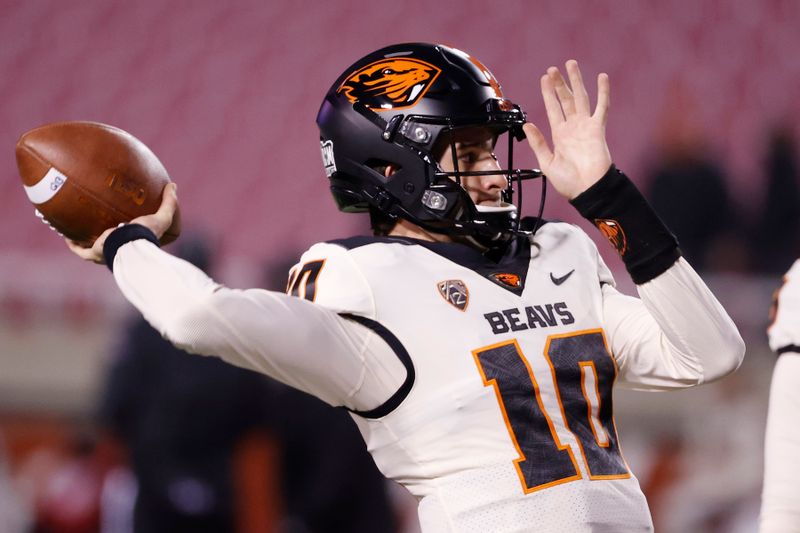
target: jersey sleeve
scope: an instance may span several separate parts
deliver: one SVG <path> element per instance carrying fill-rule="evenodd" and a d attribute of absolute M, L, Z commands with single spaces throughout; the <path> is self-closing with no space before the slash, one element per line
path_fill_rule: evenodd
<path fill-rule="evenodd" d="M 637 286 L 640 299 L 622 294 L 610 284 L 603 284 L 603 302 L 604 326 L 609 337 L 609 346 L 619 366 L 619 384 L 624 387 L 646 390 L 662 390 L 693 386 L 718 379 L 735 370 L 744 356 L 744 343 L 734 323 L 701 278 L 684 259 L 680 258 L 667 270 L 653 279 Z"/>
<path fill-rule="evenodd" d="M 356 314 L 370 318 L 375 317 L 375 307 L 370 287 L 346 249 L 335 244 L 317 243 L 302 255 L 300 261 L 290 270 L 287 288 L 288 293 L 316 303 L 338 313 Z"/>
<path fill-rule="evenodd" d="M 771 385 L 765 437 L 765 453 L 764 478 L 759 533 L 774 533 L 798 530 L 800 522 L 800 500 L 797 496 L 797 481 L 800 476 L 800 463 L 796 459 L 800 451 L 800 426 L 797 422 L 797 414 L 800 408 L 800 259 L 793 264 L 784 277 L 782 286 L 775 292 L 771 314 L 772 322 L 767 331 L 771 349 L 780 355 L 774 367 Z"/>
<path fill-rule="evenodd" d="M 214 281 L 194 266 L 165 252 L 146 240 L 135 240 L 124 245 L 117 251 L 113 271 L 116 282 L 127 299 L 141 311 L 146 320 L 166 338 L 188 352 L 219 357 L 230 363 L 266 374 L 280 381 L 318 397 L 327 403 L 361 411 L 372 409 L 390 397 L 404 381 L 407 373 L 388 345 L 369 328 L 340 316 L 341 312 L 369 314 L 369 291 L 345 252 L 328 245 L 315 246 L 304 255 L 300 265 L 319 260 L 322 265 L 313 280 L 310 273 L 295 283 L 304 282 L 304 298 L 260 289 L 241 290 L 228 288 Z M 311 301 L 309 290 L 311 285 L 318 302 Z"/>
<path fill-rule="evenodd" d="M 800 259 L 792 265 L 784 277 L 782 286 L 776 292 L 773 300 L 772 321 L 767 331 L 769 340 L 770 348 L 777 353 L 791 351 L 800 353 Z"/>
<path fill-rule="evenodd" d="M 800 463 L 796 460 L 800 452 L 800 426 L 797 422 L 797 414 L 800 408 L 800 353 L 785 353 L 778 360 L 773 371 L 770 394 L 765 439 L 765 454 L 764 477 L 759 533 L 781 533 L 798 530 L 800 522 L 800 499 L 798 495 L 797 482 L 800 477 Z"/>

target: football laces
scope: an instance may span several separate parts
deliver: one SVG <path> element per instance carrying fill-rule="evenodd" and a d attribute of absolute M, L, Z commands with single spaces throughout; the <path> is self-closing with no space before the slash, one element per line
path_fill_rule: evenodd
<path fill-rule="evenodd" d="M 35 212 L 35 216 L 38 218 L 47 226 L 52 230 L 58 234 L 59 236 L 64 237 L 64 235 L 55 228 L 50 223 L 38 209 L 35 209 L 34 212 Z"/>

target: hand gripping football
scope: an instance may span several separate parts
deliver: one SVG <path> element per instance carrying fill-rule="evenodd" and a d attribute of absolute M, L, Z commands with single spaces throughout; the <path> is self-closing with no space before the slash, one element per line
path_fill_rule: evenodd
<path fill-rule="evenodd" d="M 23 134 L 16 145 L 16 160 L 26 194 L 35 207 L 37 215 L 58 232 L 84 246 L 90 246 L 104 230 L 142 215 L 155 213 L 160 205 L 163 189 L 170 181 L 167 171 L 153 152 L 143 143 L 123 130 L 102 123 L 73 121 L 45 125 Z M 180 213 L 176 211 L 172 225 L 161 238 L 162 245 L 174 241 L 180 233 Z"/>

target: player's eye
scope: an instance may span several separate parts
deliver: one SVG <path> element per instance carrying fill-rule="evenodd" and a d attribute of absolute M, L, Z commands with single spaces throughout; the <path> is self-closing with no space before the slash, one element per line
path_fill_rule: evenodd
<path fill-rule="evenodd" d="M 477 161 L 477 157 L 475 153 L 473 152 L 465 152 L 459 154 L 458 159 L 460 162 L 469 163 L 469 164 L 473 163 Z"/>
<path fill-rule="evenodd" d="M 493 152 L 481 150 L 468 150 L 468 151 L 460 153 L 458 158 L 459 162 L 472 165 L 482 161 L 490 159 L 497 162 L 497 158 Z"/>

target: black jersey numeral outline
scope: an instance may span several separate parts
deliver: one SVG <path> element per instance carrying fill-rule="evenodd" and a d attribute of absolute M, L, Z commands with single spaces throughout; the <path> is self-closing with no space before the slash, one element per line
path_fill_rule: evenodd
<path fill-rule="evenodd" d="M 295 267 L 290 271 L 286 289 L 286 294 L 299 297 L 313 302 L 316 295 L 316 281 L 320 274 L 325 262 L 324 259 L 305 263 L 300 267 Z"/>
<path fill-rule="evenodd" d="M 617 373 L 616 363 L 609 352 L 602 328 L 548 336 L 542 355 L 549 365 L 560 412 L 557 421 L 574 436 L 590 479 L 622 479 L 632 477 L 620 450 L 611 406 L 611 388 Z M 492 386 L 511 439 L 520 456 L 513 461 L 525 494 L 583 478 L 571 445 L 562 443 L 551 415 L 544 406 L 538 381 L 515 338 L 480 348 L 472 352 L 485 386 Z M 523 367 L 529 379 L 524 379 Z"/>

